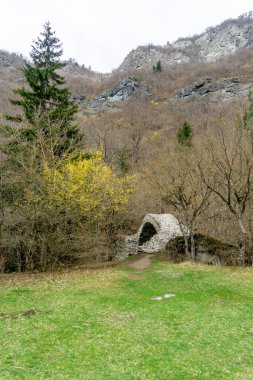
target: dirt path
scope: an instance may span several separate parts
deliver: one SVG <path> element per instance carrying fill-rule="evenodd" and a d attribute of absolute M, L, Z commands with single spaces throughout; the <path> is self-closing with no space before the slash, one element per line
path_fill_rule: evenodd
<path fill-rule="evenodd" d="M 148 268 L 151 264 L 152 260 L 155 255 L 153 254 L 145 254 L 141 256 L 141 257 L 134 261 L 128 264 L 129 267 L 137 271 L 143 271 Z"/>

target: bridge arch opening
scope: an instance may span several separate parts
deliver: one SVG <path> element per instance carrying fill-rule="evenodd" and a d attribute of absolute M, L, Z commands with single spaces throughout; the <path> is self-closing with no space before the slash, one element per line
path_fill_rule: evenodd
<path fill-rule="evenodd" d="M 139 237 L 139 240 L 138 245 L 141 246 L 145 243 L 149 241 L 156 233 L 157 235 L 157 230 L 155 228 L 151 223 L 147 222 L 146 222 L 143 227 Z"/>

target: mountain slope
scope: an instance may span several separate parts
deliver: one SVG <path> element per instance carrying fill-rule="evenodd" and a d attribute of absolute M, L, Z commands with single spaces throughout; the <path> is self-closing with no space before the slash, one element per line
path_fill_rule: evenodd
<path fill-rule="evenodd" d="M 155 46 L 153 45 L 141 46 L 130 52 L 116 71 L 120 72 L 138 69 L 149 69 L 160 60 L 163 67 L 179 63 L 215 62 L 222 58 L 237 52 L 242 48 L 248 47 L 253 45 L 253 20 L 251 16 L 246 16 L 233 20 L 228 20 L 217 26 L 209 28 L 203 33 L 192 37 L 182 38 L 178 39 L 175 43 L 164 46 Z"/>

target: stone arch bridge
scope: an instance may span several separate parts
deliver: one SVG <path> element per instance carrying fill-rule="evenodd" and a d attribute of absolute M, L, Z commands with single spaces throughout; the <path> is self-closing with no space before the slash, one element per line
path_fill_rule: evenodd
<path fill-rule="evenodd" d="M 173 215 L 169 214 L 147 214 L 144 218 L 141 225 L 136 234 L 129 236 L 125 237 L 125 245 L 123 249 L 116 255 L 115 259 L 120 259 L 125 258 L 131 255 L 137 254 L 139 252 L 153 253 L 158 252 L 165 247 L 169 240 L 175 237 L 183 235 L 182 230 L 183 226 L 180 226 L 179 222 Z"/>

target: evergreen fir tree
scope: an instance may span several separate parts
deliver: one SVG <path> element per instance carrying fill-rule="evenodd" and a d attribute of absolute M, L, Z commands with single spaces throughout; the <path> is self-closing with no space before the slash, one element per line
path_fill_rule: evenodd
<path fill-rule="evenodd" d="M 186 120 L 182 125 L 177 134 L 177 140 L 179 144 L 183 145 L 190 146 L 192 142 L 192 139 L 193 131 L 191 126 Z"/>
<path fill-rule="evenodd" d="M 22 122 L 25 124 L 25 128 L 20 128 L 19 130 L 23 138 L 29 140 L 36 139 L 38 132 L 43 134 L 43 138 L 54 140 L 54 155 L 61 156 L 64 152 L 74 150 L 79 144 L 81 140 L 81 135 L 78 127 L 72 124 L 74 116 L 77 111 L 77 106 L 71 100 L 71 95 L 69 89 L 64 86 L 65 80 L 57 71 L 66 65 L 59 60 L 63 52 L 61 47 L 61 43 L 52 30 L 49 21 L 44 26 L 44 30 L 41 34 L 41 38 L 33 42 L 31 54 L 32 63 L 26 63 L 23 70 L 28 86 L 17 89 L 13 91 L 21 98 L 11 100 L 12 104 L 20 106 L 22 110 L 21 114 L 15 116 L 7 115 L 6 118 L 11 121 Z"/>
<path fill-rule="evenodd" d="M 154 65 L 153 66 L 153 70 L 155 73 L 163 71 L 162 70 L 161 61 L 160 60 Z"/>

